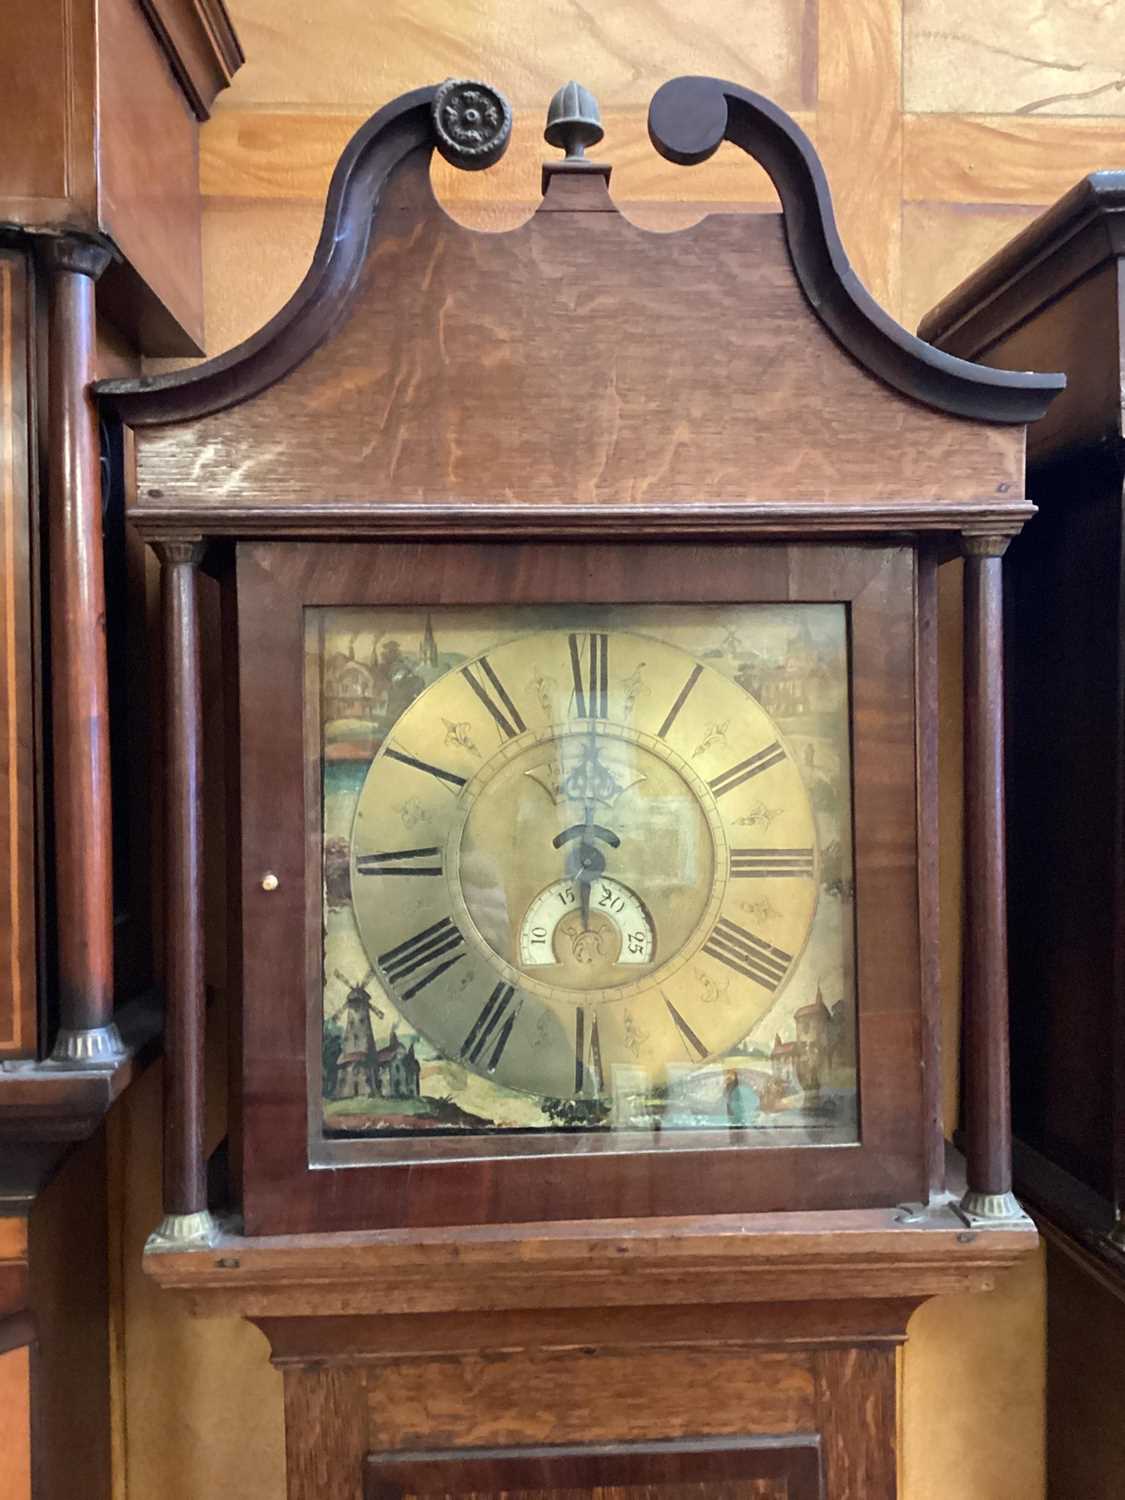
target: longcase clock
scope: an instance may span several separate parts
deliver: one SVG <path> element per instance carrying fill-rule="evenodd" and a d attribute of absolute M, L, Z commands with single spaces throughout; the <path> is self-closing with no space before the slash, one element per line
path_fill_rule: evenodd
<path fill-rule="evenodd" d="M 337 165 L 317 257 L 290 304 L 241 348 L 190 372 L 100 387 L 105 407 L 133 431 L 134 520 L 164 563 L 170 1055 L 163 1224 L 150 1245 L 150 1272 L 205 1306 L 260 1318 L 286 1371 L 291 1496 L 405 1493 L 733 1484 L 747 1495 L 877 1497 L 893 1493 L 893 1354 L 913 1305 L 936 1290 L 984 1286 L 1035 1239 L 1010 1193 L 1000 757 L 1000 554 L 1032 512 L 1022 492 L 1024 425 L 1044 412 L 1061 378 L 990 371 L 941 354 L 900 329 L 871 300 L 846 264 L 817 157 L 794 123 L 759 95 L 710 79 L 676 79 L 652 100 L 649 134 L 661 155 L 690 165 L 728 140 L 759 158 L 778 186 L 780 214 L 716 215 L 674 235 L 643 232 L 613 207 L 595 101 L 574 83 L 552 101 L 541 208 L 510 234 L 475 234 L 447 218 L 429 185 L 434 146 L 464 169 L 486 168 L 505 147 L 511 111 L 489 85 L 455 81 L 402 96 L 370 119 Z M 955 549 L 966 553 L 968 865 L 967 1185 L 947 1181 L 939 1107 L 935 814 L 935 568 Z M 200 781 L 205 733 L 226 738 L 230 1003 L 240 1024 L 231 1098 L 232 1203 L 207 1203 L 202 1149 L 203 885 Z M 201 704 L 197 572 L 214 572 L 224 596 L 225 715 Z M 719 1395 L 738 1360 L 737 1402 Z"/>

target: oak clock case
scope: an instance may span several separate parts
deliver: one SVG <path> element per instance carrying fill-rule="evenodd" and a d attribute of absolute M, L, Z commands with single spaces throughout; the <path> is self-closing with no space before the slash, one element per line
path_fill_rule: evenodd
<path fill-rule="evenodd" d="M 855 1139 L 850 800 L 845 613 L 843 606 L 690 608 L 309 611 L 307 624 L 321 667 L 325 904 L 325 1026 L 321 1076 L 325 1131 L 332 1136 L 573 1128 L 658 1131 L 769 1126 L 836 1141 Z"/>
<path fill-rule="evenodd" d="M 846 264 L 816 153 L 794 123 L 760 95 L 711 79 L 678 79 L 653 98 L 649 136 L 665 158 L 688 166 L 728 142 L 758 158 L 778 186 L 781 214 L 714 214 L 673 235 L 641 231 L 614 208 L 607 165 L 583 155 L 602 133 L 589 95 L 569 84 L 552 104 L 542 206 L 517 230 L 481 235 L 452 222 L 433 196 L 431 153 L 475 171 L 502 150 L 511 115 L 495 89 L 456 81 L 404 95 L 370 119 L 338 163 L 314 265 L 290 304 L 246 345 L 200 368 L 101 389 L 134 436 L 134 522 L 156 547 L 163 569 L 168 686 L 170 1035 L 175 1038 L 166 1146 L 172 1236 L 207 1230 L 203 1138 L 198 568 L 218 576 L 225 611 L 228 976 L 238 1033 L 230 1116 L 234 1194 L 248 1236 L 773 1212 L 844 1213 L 939 1201 L 944 1190 L 938 1014 L 935 819 L 935 568 L 953 545 L 966 553 L 967 858 L 972 872 L 965 1007 L 971 1211 L 1009 1216 L 1003 937 L 995 923 L 1003 862 L 988 762 L 998 736 L 997 609 L 1000 553 L 1031 512 L 1022 492 L 1023 431 L 1061 386 L 1058 378 L 984 370 L 930 350 L 877 309 Z"/>

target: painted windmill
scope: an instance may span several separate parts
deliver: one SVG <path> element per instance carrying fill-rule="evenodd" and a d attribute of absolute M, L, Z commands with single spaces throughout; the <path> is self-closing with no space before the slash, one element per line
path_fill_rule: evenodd
<path fill-rule="evenodd" d="M 348 987 L 347 999 L 335 1014 L 338 1018 L 343 1012 L 343 1042 L 337 1065 L 334 1094 L 337 1099 L 373 1095 L 376 1091 L 376 1045 L 371 1020 L 371 1013 L 381 1020 L 385 1014 L 372 1000 L 367 987 L 374 976 L 374 970 L 370 968 L 361 981 L 353 983 L 339 971 L 335 971 L 335 977 Z"/>

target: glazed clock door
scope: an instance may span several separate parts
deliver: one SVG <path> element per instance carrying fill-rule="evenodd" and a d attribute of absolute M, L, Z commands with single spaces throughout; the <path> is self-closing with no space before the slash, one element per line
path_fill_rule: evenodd
<path fill-rule="evenodd" d="M 697 568 L 669 575 L 667 548 L 631 548 L 631 569 L 607 568 L 611 548 L 252 547 L 240 556 L 247 934 L 247 1024 L 288 1081 L 280 1093 L 291 1100 L 300 1071 L 301 1173 L 279 1160 L 279 1136 L 263 1140 L 266 1162 L 330 1198 L 372 1184 L 350 1222 L 390 1222 L 416 1211 L 399 1196 L 410 1181 L 503 1186 L 504 1217 L 576 1217 L 592 1193 L 606 1214 L 639 1197 L 724 1209 L 816 1200 L 831 1162 L 842 1202 L 861 1195 L 872 1144 L 865 1114 L 888 1131 L 879 1176 L 911 1177 L 923 1157 L 920 1123 L 906 1104 L 896 1140 L 883 1101 L 906 1096 L 903 1069 L 918 1032 L 898 1016 L 918 1004 L 917 888 L 888 880 L 870 857 L 891 836 L 909 853 L 915 839 L 909 552 L 854 548 L 852 569 L 829 569 L 827 549 L 804 548 L 806 583 L 795 588 L 786 548 L 699 549 Z M 863 1001 L 886 1012 L 875 1043 L 891 1065 L 863 1075 Z M 248 1050 L 248 1087 L 268 1087 L 258 1047 Z M 424 1216 L 458 1222 L 436 1186 Z M 276 1055 L 302 1024 L 304 1058 Z M 890 744 L 866 733 L 876 708 Z M 864 970 L 898 986 L 864 989 Z M 247 1203 L 263 1160 L 248 1162 Z M 261 880 L 289 866 L 267 898 Z"/>

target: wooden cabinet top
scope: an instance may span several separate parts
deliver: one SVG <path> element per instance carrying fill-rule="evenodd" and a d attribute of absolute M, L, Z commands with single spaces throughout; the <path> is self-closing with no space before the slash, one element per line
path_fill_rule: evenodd
<path fill-rule="evenodd" d="M 1005 368 L 1035 368 L 1042 361 L 1067 373 L 1068 388 L 1041 421 L 1030 428 L 1028 458 L 1033 467 L 1066 451 L 1119 442 L 1122 436 L 1122 306 L 1120 265 L 1125 252 L 1125 171 L 1101 171 L 1090 174 L 937 304 L 920 323 L 919 336 L 959 357 Z"/>
<path fill-rule="evenodd" d="M 482 235 L 454 223 L 435 200 L 429 181 L 436 90 L 420 88 L 382 108 L 355 137 L 337 165 L 315 261 L 288 306 L 241 347 L 188 373 L 101 385 L 101 395 L 137 433 L 136 521 L 152 535 L 184 528 L 207 533 L 312 535 L 448 525 L 453 515 L 481 530 L 506 531 L 517 512 L 534 510 L 546 524 L 598 526 L 643 513 L 651 531 L 672 525 L 691 507 L 693 527 L 719 531 L 735 520 L 773 534 L 808 529 L 870 532 L 1022 525 L 1023 425 L 1041 415 L 1063 383 L 1059 376 L 992 371 L 937 351 L 903 330 L 870 297 L 849 265 L 836 230 L 824 174 L 807 138 L 779 108 L 752 92 L 714 79 L 675 79 L 654 96 L 649 129 L 656 150 L 685 166 L 707 158 L 725 138 L 758 158 L 774 178 L 781 214 L 716 214 L 677 234 L 646 233 L 617 212 L 607 190 L 608 167 L 588 161 L 549 164 L 541 209 L 514 232 Z"/>
<path fill-rule="evenodd" d="M 34 231 L 69 230 L 106 236 L 120 256 L 106 274 L 98 298 L 111 318 L 145 354 L 199 354 L 202 346 L 202 280 L 197 128 L 244 58 L 222 0 L 9 0 L 5 14 L 8 35 L 17 39 L 0 58 L 0 120 L 6 145 L 0 169 L 0 223 Z"/>

